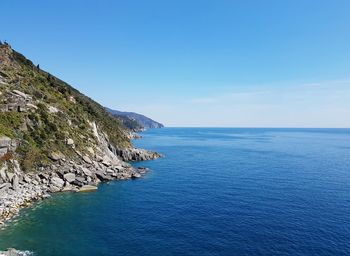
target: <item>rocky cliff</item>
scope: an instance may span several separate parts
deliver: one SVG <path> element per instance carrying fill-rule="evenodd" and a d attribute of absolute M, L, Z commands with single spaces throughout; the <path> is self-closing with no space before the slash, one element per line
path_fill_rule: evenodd
<path fill-rule="evenodd" d="M 133 148 L 130 139 L 130 131 L 100 105 L 61 80 L 35 66 L 32 62 L 6 44 L 0 47 L 0 223 L 14 215 L 20 208 L 28 205 L 33 201 L 47 197 L 50 193 L 62 191 L 85 191 L 97 189 L 96 185 L 100 182 L 115 179 L 138 178 L 146 169 L 134 169 L 127 161 L 137 161 L 155 159 L 161 155 L 145 150 Z"/>

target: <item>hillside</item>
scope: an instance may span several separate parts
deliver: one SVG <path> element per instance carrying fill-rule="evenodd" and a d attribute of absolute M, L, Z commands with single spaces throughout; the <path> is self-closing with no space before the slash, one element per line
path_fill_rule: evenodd
<path fill-rule="evenodd" d="M 70 155 L 75 151 L 88 153 L 87 149 L 97 143 L 91 128 L 92 122 L 96 122 L 97 126 L 108 135 L 109 140 L 118 148 L 126 148 L 131 147 L 125 128 L 115 119 L 110 116 L 102 106 L 79 92 L 64 82 L 33 65 L 33 63 L 7 45 L 0 45 L 0 79 L 1 86 L 0 105 L 2 109 L 0 121 L 0 135 L 5 135 L 12 139 L 19 139 L 26 142 L 20 144 L 17 151 L 20 155 L 22 163 L 26 164 L 25 168 L 31 168 L 38 162 L 48 162 L 49 151 L 57 151 Z M 67 140 L 74 141 L 74 149 L 67 146 Z"/>
<path fill-rule="evenodd" d="M 112 114 L 115 118 L 121 122 L 126 128 L 135 133 L 138 132 L 143 131 L 145 128 L 135 120 L 123 115 L 118 115 L 114 114 L 114 115 Z"/>
<path fill-rule="evenodd" d="M 106 108 L 110 113 L 117 117 L 126 117 L 131 120 L 136 122 L 141 128 L 142 129 L 164 128 L 164 125 L 151 119 L 151 118 L 144 116 L 144 115 L 132 112 L 124 112 L 116 110 L 111 110 L 113 109 Z M 137 128 L 137 126 L 133 123 L 128 124 L 126 120 L 125 122 L 126 126 L 132 129 L 134 129 L 133 125 L 134 126 Z"/>
<path fill-rule="evenodd" d="M 82 191 L 96 189 L 99 182 L 115 179 L 126 179 L 140 176 L 145 171 L 134 168 L 124 161 L 137 161 L 155 159 L 161 155 L 141 149 L 134 149 L 130 141 L 130 131 L 123 125 L 121 121 L 110 114 L 99 104 L 56 77 L 42 70 L 21 54 L 12 49 L 8 44 L 0 44 L 0 225 L 2 220 L 10 217 L 17 212 L 19 208 L 28 205 L 31 201 L 43 198 L 48 193 L 63 191 Z"/>

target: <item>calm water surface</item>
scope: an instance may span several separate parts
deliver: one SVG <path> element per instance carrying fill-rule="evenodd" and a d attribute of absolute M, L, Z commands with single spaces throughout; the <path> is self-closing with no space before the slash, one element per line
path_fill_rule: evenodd
<path fill-rule="evenodd" d="M 114 182 L 101 185 L 97 193 L 73 194 L 61 194 L 22 211 L 12 224 L 0 232 L 0 249 L 11 247 L 32 251 L 36 255 L 122 255 L 126 256 L 143 255 L 157 256 L 178 255 L 219 256 L 247 255 L 350 255 L 350 130 L 341 129 L 227 129 L 166 128 L 144 132 L 144 139 L 135 142 L 137 146 L 155 150 L 167 155 L 162 159 L 138 164 L 153 169 L 149 174 L 138 180 Z"/>

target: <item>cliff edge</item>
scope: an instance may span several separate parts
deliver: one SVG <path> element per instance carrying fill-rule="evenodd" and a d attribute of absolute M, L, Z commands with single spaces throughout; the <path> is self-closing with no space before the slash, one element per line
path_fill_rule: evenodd
<path fill-rule="evenodd" d="M 117 119 L 110 114 L 102 106 L 58 78 L 40 69 L 39 65 L 35 65 L 21 54 L 12 49 L 9 44 L 0 44 L 0 223 L 12 217 L 20 208 L 28 205 L 33 201 L 48 197 L 50 193 L 65 191 L 87 191 L 97 189 L 96 185 L 100 182 L 116 179 L 138 178 L 147 170 L 142 168 L 136 169 L 125 161 L 138 161 L 155 159 L 159 157 L 159 153 L 133 148 L 130 139 L 130 131 Z"/>

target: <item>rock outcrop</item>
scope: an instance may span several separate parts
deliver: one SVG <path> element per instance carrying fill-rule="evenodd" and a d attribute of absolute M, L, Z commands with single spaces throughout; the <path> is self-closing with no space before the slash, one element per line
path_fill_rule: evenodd
<path fill-rule="evenodd" d="M 131 149 L 118 149 L 115 151 L 117 155 L 121 157 L 123 160 L 128 161 L 143 161 L 156 159 L 162 156 L 162 155 L 156 152 L 146 150 L 142 149 L 133 148 Z"/>
<path fill-rule="evenodd" d="M 84 192 L 96 190 L 99 183 L 115 180 L 122 180 L 138 178 L 148 170 L 144 168 L 133 168 L 130 164 L 120 160 L 116 162 L 106 156 L 103 158 L 100 157 L 92 159 L 90 164 L 83 159 L 75 162 L 71 161 L 60 160 L 40 172 L 26 173 L 17 170 L 14 174 L 5 163 L 0 169 L 0 225 L 18 213 L 21 208 L 29 206 L 34 202 L 49 197 L 51 193 L 71 191 L 72 192 Z M 16 160 L 11 160 L 8 164 L 17 165 Z"/>
<path fill-rule="evenodd" d="M 4 251 L 0 251 L 0 256 L 26 256 L 33 255 L 33 253 L 29 251 L 20 251 L 13 248 L 9 248 L 8 250 Z"/>
<path fill-rule="evenodd" d="M 30 206 L 32 202 L 44 199 L 50 196 L 51 193 L 64 192 L 87 192 L 97 190 L 97 185 L 101 182 L 106 182 L 114 180 L 122 180 L 139 178 L 149 170 L 145 168 L 135 168 L 127 162 L 134 161 L 138 161 L 153 160 L 162 156 L 158 153 L 136 148 L 118 149 L 110 142 L 107 135 L 100 130 L 94 122 L 90 123 L 98 143 L 95 148 L 87 150 L 90 154 L 89 156 L 76 152 L 79 157 L 74 160 L 66 160 L 66 156 L 60 152 L 51 152 L 49 156 L 53 161 L 51 165 L 42 169 L 38 172 L 23 172 L 17 160 L 13 159 L 7 161 L 0 166 L 0 225 L 4 223 L 18 213 L 21 208 Z M 6 153 L 13 146 L 12 139 L 3 136 L 0 140 L 0 148 L 6 148 Z"/>
<path fill-rule="evenodd" d="M 15 151 L 17 147 L 17 143 L 16 140 L 10 138 L 6 136 L 1 136 L 0 139 L 0 157 L 4 156 L 7 153 Z"/>
<path fill-rule="evenodd" d="M 61 80 L 35 66 L 32 62 L 6 44 L 0 44 L 0 224 L 11 218 L 23 207 L 29 206 L 32 202 L 49 197 L 51 193 L 62 192 L 96 191 L 98 183 L 114 180 L 121 180 L 139 178 L 147 170 L 132 167 L 128 162 L 154 159 L 161 156 L 154 152 L 133 148 L 130 138 L 131 131 L 109 113 L 99 104 Z"/>

